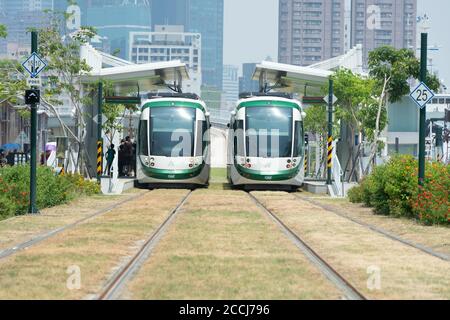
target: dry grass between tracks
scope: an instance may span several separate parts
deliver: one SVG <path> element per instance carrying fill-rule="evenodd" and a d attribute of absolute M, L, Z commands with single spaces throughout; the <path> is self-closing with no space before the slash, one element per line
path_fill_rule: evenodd
<path fill-rule="evenodd" d="M 319 273 L 298 250 L 260 210 L 245 193 L 238 191 L 198 190 L 190 198 L 150 258 L 130 284 L 122 298 L 147 299 L 341 299 L 341 293 Z"/>
<path fill-rule="evenodd" d="M 255 192 L 254 194 L 270 209 L 274 211 L 284 222 L 310 245 L 361 292 L 370 298 L 379 299 L 450 299 L 450 263 L 431 256 L 418 250 L 394 241 L 325 210 L 297 198 L 290 194 L 278 192 Z M 376 285 L 377 273 L 372 273 L 371 268 L 379 268 L 380 283 L 381 287 L 377 289 Z M 368 281 L 374 286 L 368 286 Z"/>
<path fill-rule="evenodd" d="M 321 199 L 314 199 L 314 201 L 327 206 L 332 206 L 341 213 L 362 222 L 376 226 L 399 236 L 403 239 L 422 244 L 433 249 L 437 252 L 445 254 L 450 256 L 450 228 L 445 226 L 425 226 L 410 219 L 404 218 L 396 218 L 391 216 L 375 215 L 373 209 L 365 207 L 359 204 L 355 204 L 351 203 L 346 199 L 320 198 Z"/>
<path fill-rule="evenodd" d="M 64 232 L 27 250 L 0 261 L 0 299 L 77 299 L 84 298 L 88 295 L 98 293 L 114 270 L 137 250 L 138 244 L 153 233 L 187 192 L 186 190 L 157 190 L 133 201 L 120 206 L 112 211 Z M 81 273 L 81 288 L 77 290 L 70 290 L 67 286 L 67 282 L 70 276 L 67 271 L 70 266 L 79 266 Z"/>
<path fill-rule="evenodd" d="M 23 215 L 0 221 L 0 251 L 14 246 L 18 244 L 29 240 L 39 235 L 75 222 L 96 213 L 101 210 L 132 197 L 144 191 L 142 190 L 133 189 L 120 196 L 108 196 L 98 195 L 87 197 L 82 197 L 70 202 L 70 203 L 45 209 L 38 215 Z"/>

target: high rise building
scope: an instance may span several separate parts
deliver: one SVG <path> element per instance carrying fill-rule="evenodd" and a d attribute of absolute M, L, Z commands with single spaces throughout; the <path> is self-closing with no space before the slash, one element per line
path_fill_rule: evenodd
<path fill-rule="evenodd" d="M 202 37 L 202 81 L 205 86 L 213 86 L 222 90 L 223 56 L 223 26 L 224 0 L 152 0 L 151 8 L 153 25 L 160 25 L 164 24 L 175 25 L 184 25 L 187 32 L 200 33 Z"/>
<path fill-rule="evenodd" d="M 183 92 L 195 93 L 200 95 L 201 91 L 201 35 L 198 33 L 186 33 L 183 26 L 175 26 L 165 25 L 161 26 L 155 25 L 155 32 L 130 32 L 130 42 L 129 55 L 132 62 L 140 64 L 143 63 L 179 60 L 186 64 L 189 71 L 190 79 L 183 82 Z"/>
<path fill-rule="evenodd" d="M 53 0 L 0 0 L 0 21 L 7 27 L 8 35 L 6 39 L 0 39 L 0 56 L 12 59 L 20 59 L 29 54 L 30 52 L 30 43 L 31 39 L 28 30 L 32 28 L 37 28 L 44 27 L 48 22 L 48 16 L 42 11 L 47 10 L 53 10 Z"/>
<path fill-rule="evenodd" d="M 363 44 L 363 62 L 365 67 L 367 67 L 368 56 L 369 52 L 381 46 L 386 45 L 392 46 L 399 49 L 404 48 L 414 49 L 416 46 L 416 34 L 417 26 L 416 22 L 417 12 L 417 0 L 352 0 L 352 25 L 351 40 L 352 46 L 359 44 Z"/>
<path fill-rule="evenodd" d="M 345 52 L 344 44 L 345 30 L 345 0 L 279 0 L 279 39 L 278 50 L 279 62 L 283 63 L 306 66 L 341 55 Z"/>
<path fill-rule="evenodd" d="M 256 68 L 256 63 L 244 63 L 242 67 L 242 77 L 239 78 L 239 91 L 240 93 L 245 92 L 258 92 L 259 90 L 259 82 L 255 80 L 252 79 L 253 77 L 254 72 Z"/>
<path fill-rule="evenodd" d="M 230 111 L 238 99 L 239 95 L 239 76 L 238 78 L 239 67 L 231 65 L 224 65 L 223 70 L 223 98 L 226 103 L 226 109 Z"/>
<path fill-rule="evenodd" d="M 149 0 L 86 0 L 80 4 L 81 10 L 81 20 L 83 25 L 91 26 L 96 28 L 101 41 L 107 42 L 110 52 L 121 58 L 129 60 L 129 38 L 130 32 L 151 31 L 151 19 L 150 4 Z"/>

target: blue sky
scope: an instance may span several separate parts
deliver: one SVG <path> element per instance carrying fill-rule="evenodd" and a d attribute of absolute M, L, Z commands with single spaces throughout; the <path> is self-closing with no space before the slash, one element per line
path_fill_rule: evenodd
<path fill-rule="evenodd" d="M 278 19 L 278 0 L 225 0 L 224 61 L 227 64 L 240 65 L 244 62 L 258 62 L 270 55 L 275 61 L 277 57 Z M 439 70 L 440 77 L 444 79 L 446 84 L 450 89 L 450 21 L 449 17 L 450 9 L 450 1 L 446 0 L 418 0 L 418 7 L 419 14 L 426 12 L 431 19 L 431 26 L 429 38 L 429 45 L 437 44 L 440 48 L 440 52 L 432 53 L 434 59 L 433 70 Z"/>

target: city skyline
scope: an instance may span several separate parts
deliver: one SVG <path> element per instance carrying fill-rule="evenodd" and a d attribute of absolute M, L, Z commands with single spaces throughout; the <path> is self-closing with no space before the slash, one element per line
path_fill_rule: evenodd
<path fill-rule="evenodd" d="M 224 63 L 240 66 L 240 75 L 242 71 L 242 63 L 259 63 L 269 55 L 274 61 L 278 61 L 278 4 L 279 0 L 246 0 L 245 2 L 236 0 L 225 0 L 224 60 Z M 428 68 L 433 71 L 438 71 L 440 76 L 448 87 L 450 87 L 450 67 L 446 66 L 447 58 L 450 54 L 450 39 L 446 34 L 445 30 L 450 28 L 450 23 L 442 13 L 444 11 L 450 11 L 450 2 L 445 0 L 417 0 L 417 15 L 421 16 L 426 13 L 430 19 L 429 42 L 430 46 L 439 46 L 439 52 L 430 51 L 429 55 L 433 60 L 433 65 Z M 249 15 L 248 12 L 259 6 L 257 14 Z M 264 3 L 263 7 L 260 3 Z M 247 45 L 250 41 L 251 45 Z"/>
<path fill-rule="evenodd" d="M 240 67 L 239 75 L 242 75 L 242 63 L 256 63 L 266 59 L 266 57 L 271 57 L 273 61 L 278 61 L 278 0 L 265 0 L 261 1 L 253 0 L 248 0 L 244 2 L 235 0 L 224 0 L 224 41 L 223 64 L 234 65 Z M 439 51 L 430 51 L 430 55 L 433 59 L 433 64 L 429 66 L 432 71 L 437 71 L 448 87 L 450 79 L 450 68 L 445 67 L 446 57 L 450 55 L 450 41 L 443 30 L 449 26 L 449 22 L 440 13 L 442 8 L 450 10 L 450 2 L 442 0 L 434 0 L 430 1 L 418 0 L 417 16 L 427 13 L 430 18 L 429 43 L 430 45 L 439 47 Z M 55 6 L 59 5 L 66 0 L 55 1 Z M 250 15 L 246 14 L 252 10 L 257 13 Z M 6 17 L 0 17 L 1 21 L 5 22 Z M 78 0 L 81 5 L 86 2 Z M 0 1 L 5 6 L 6 1 Z M 43 4 L 48 2 L 43 1 Z"/>

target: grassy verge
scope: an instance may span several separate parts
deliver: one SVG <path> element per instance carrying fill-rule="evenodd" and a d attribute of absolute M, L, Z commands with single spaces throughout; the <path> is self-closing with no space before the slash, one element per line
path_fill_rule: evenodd
<path fill-rule="evenodd" d="M 387 238 L 345 219 L 304 201 L 299 200 L 292 195 L 278 192 L 258 192 L 254 194 L 277 214 L 286 224 L 300 235 L 322 256 L 357 288 L 367 296 L 374 299 L 450 299 L 450 264 L 420 251 Z M 378 278 L 380 286 L 376 286 Z"/>
<path fill-rule="evenodd" d="M 345 199 L 324 199 L 313 199 L 319 203 L 334 206 L 341 213 L 362 222 L 374 225 L 392 233 L 398 235 L 407 240 L 427 246 L 438 252 L 450 255 L 450 228 L 447 226 L 426 226 L 413 220 L 401 217 L 397 218 L 389 216 L 377 215 L 373 214 L 373 210 L 358 204 L 354 204 Z"/>
<path fill-rule="evenodd" d="M 81 225 L 75 228 L 62 233 L 42 243 L 8 258 L 0 262 L 0 299 L 80 299 L 96 293 L 103 287 L 109 276 L 119 265 L 137 250 L 138 244 L 151 235 L 167 216 L 169 212 L 187 192 L 183 190 L 157 190 L 147 195 Z M 78 289 L 68 285 L 76 274 L 73 270 L 80 270 L 81 287 Z"/>
<path fill-rule="evenodd" d="M 306 259 L 298 250 L 279 230 L 272 222 L 268 220 L 243 192 L 211 190 L 199 190 L 194 193 L 149 260 L 129 286 L 124 298 L 145 299 L 335 299 L 340 298 L 340 294 Z"/>
<path fill-rule="evenodd" d="M 40 215 L 24 215 L 15 217 L 0 221 L 0 251 L 12 247 L 17 244 L 30 240 L 36 236 L 64 226 L 73 223 L 78 220 L 82 219 L 139 193 L 143 193 L 143 190 L 132 189 L 132 191 L 128 192 L 121 196 L 110 196 L 96 195 L 88 197 L 87 196 L 81 197 L 66 204 L 53 207 L 41 210 Z"/>

